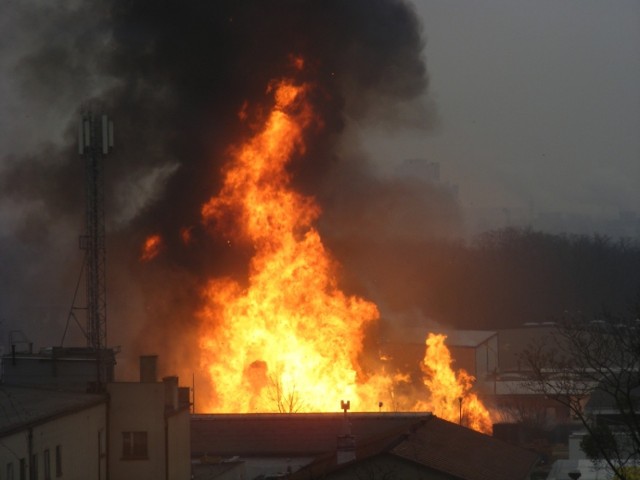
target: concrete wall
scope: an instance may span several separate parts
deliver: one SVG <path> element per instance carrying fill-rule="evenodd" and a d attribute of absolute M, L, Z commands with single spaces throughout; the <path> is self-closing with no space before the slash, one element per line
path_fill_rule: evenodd
<path fill-rule="evenodd" d="M 190 445 L 190 413 L 188 409 L 183 409 L 170 416 L 167 418 L 168 434 L 168 452 L 169 456 L 168 461 L 168 480 L 185 480 L 189 479 L 191 474 Z"/>
<path fill-rule="evenodd" d="M 13 463 L 14 479 L 20 479 L 20 458 L 24 459 L 27 467 L 26 478 L 30 478 L 28 469 L 30 465 L 30 451 L 37 456 L 38 479 L 45 479 L 44 466 L 45 449 L 49 451 L 51 477 L 63 480 L 106 480 L 106 444 L 100 445 L 100 439 L 105 442 L 107 425 L 106 402 L 77 412 L 68 414 L 4 437 L 0 439 L 0 478 L 5 478 L 8 464 Z M 62 476 L 56 477 L 56 447 L 60 447 Z M 29 436 L 31 436 L 31 450 L 29 446 Z M 104 454 L 101 458 L 100 451 Z"/>
<path fill-rule="evenodd" d="M 191 474 L 190 455 L 190 416 L 188 408 L 179 409 L 175 403 L 177 399 L 177 378 L 175 384 L 171 382 L 117 383 L 108 384 L 107 389 L 110 395 L 110 464 L 110 478 L 115 479 L 158 480 L 188 480 Z M 147 458 L 129 459 L 123 458 L 123 432 L 147 432 L 148 452 Z M 167 388 L 172 390 L 168 395 Z"/>
<path fill-rule="evenodd" d="M 110 478 L 115 479 L 134 478 L 138 480 L 166 480 L 164 403 L 165 395 L 163 383 L 114 383 L 108 385 L 107 389 L 110 395 L 110 437 L 109 441 L 110 451 Z M 143 459 L 123 459 L 123 432 L 147 432 L 148 450 L 148 457 Z"/>
<path fill-rule="evenodd" d="M 491 376 L 497 372 L 498 368 L 498 337 L 495 335 L 477 347 L 476 352 L 476 370 L 474 374 L 479 382 L 487 378 L 487 376 Z"/>

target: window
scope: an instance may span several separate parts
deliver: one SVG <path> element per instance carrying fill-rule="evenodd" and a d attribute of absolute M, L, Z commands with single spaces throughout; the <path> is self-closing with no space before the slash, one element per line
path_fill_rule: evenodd
<path fill-rule="evenodd" d="M 57 444 L 55 452 L 56 458 L 56 477 L 61 477 L 62 475 L 62 461 L 61 446 Z"/>
<path fill-rule="evenodd" d="M 13 463 L 8 463 L 6 466 L 6 479 L 9 480 L 14 480 L 14 472 Z"/>
<path fill-rule="evenodd" d="M 44 465 L 43 464 L 44 470 L 44 479 L 47 480 L 51 480 L 51 476 L 50 453 L 49 449 L 45 449 L 44 451 L 44 455 L 43 459 Z"/>
<path fill-rule="evenodd" d="M 148 459 L 147 436 L 147 432 L 123 432 L 123 446 L 122 459 Z"/>
<path fill-rule="evenodd" d="M 25 458 L 21 458 L 20 461 L 20 473 L 19 471 L 20 476 L 20 480 L 26 480 L 26 460 Z"/>

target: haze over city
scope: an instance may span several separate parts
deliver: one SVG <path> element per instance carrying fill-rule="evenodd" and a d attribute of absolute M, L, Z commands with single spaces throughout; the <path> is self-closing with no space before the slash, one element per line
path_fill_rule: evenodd
<path fill-rule="evenodd" d="M 412 262 L 395 255 L 417 258 L 433 238 L 471 238 L 482 231 L 514 225 L 543 229 L 545 217 L 552 234 L 563 226 L 573 233 L 637 236 L 640 168 L 640 42 L 638 1 L 494 2 L 383 2 L 372 11 L 367 2 L 327 3 L 317 18 L 307 12 L 320 8 L 313 1 L 296 8 L 284 1 L 273 11 L 224 5 L 206 21 L 191 4 L 180 11 L 157 9 L 140 2 L 108 12 L 96 3 L 4 2 L 0 8 L 0 194 L 2 319 L 6 327 L 22 326 L 39 343 L 79 333 L 68 313 L 82 263 L 77 239 L 84 229 L 84 175 L 75 148 L 78 112 L 89 99 L 97 100 L 115 120 L 115 150 L 106 167 L 109 295 L 112 341 L 141 350 L 153 345 L 172 350 L 172 331 L 182 331 L 188 340 L 195 334 L 193 315 L 201 281 L 210 275 L 245 271 L 248 252 L 224 238 L 211 239 L 199 223 L 200 207 L 215 193 L 225 152 L 245 130 L 236 119 L 245 102 L 257 104 L 273 75 L 281 75 L 292 46 L 320 58 L 315 70 L 332 100 L 323 105 L 327 127 L 309 152 L 310 161 L 294 163 L 295 185 L 318 200 L 323 212 L 317 226 L 343 266 L 343 280 L 349 289 L 373 298 L 386 315 L 457 324 L 476 321 L 463 312 L 445 308 L 446 289 L 425 291 L 421 276 L 449 278 L 437 269 L 412 271 Z M 167 247 L 154 264 L 139 263 L 140 250 L 147 235 L 163 234 Z M 181 249 L 174 232 L 194 224 L 194 249 Z M 560 312 L 556 305 L 540 315 Z M 259 18 L 265 28 L 252 28 Z"/>

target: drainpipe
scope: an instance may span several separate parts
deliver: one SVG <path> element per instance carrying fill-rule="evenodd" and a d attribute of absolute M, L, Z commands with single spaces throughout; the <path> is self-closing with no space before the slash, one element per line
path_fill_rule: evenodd
<path fill-rule="evenodd" d="M 28 457 L 27 461 L 28 469 L 28 473 L 27 477 L 30 479 L 34 478 L 35 465 L 33 463 L 33 428 L 29 426 L 28 433 Z"/>
<path fill-rule="evenodd" d="M 165 480 L 169 480 L 169 438 L 168 418 L 165 413 L 164 435 L 165 465 Z"/>
<path fill-rule="evenodd" d="M 106 457 L 105 460 L 106 464 L 105 465 L 106 480 L 110 480 L 110 461 L 111 457 L 110 444 L 110 434 L 111 430 L 110 419 L 111 397 L 110 393 L 107 393 L 106 408 L 106 416 L 105 443 L 106 441 L 105 450 Z"/>

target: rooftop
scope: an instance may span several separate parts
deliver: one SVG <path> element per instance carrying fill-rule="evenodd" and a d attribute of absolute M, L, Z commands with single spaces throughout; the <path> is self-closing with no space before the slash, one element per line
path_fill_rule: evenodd
<path fill-rule="evenodd" d="M 336 437 L 344 431 L 344 412 L 335 413 L 283 414 L 192 414 L 191 425 L 191 448 L 192 456 L 201 456 L 205 454 L 213 456 L 273 456 L 277 455 L 312 456 L 336 450 Z M 352 433 L 358 440 L 382 434 L 394 428 L 408 428 L 417 421 L 432 416 L 427 412 L 419 413 L 349 413 L 348 418 Z"/>
<path fill-rule="evenodd" d="M 106 395 L 79 393 L 30 387 L 7 386 L 3 384 L 0 388 L 0 435 L 6 435 L 32 424 L 36 424 L 63 415 L 75 412 L 106 402 Z"/>
<path fill-rule="evenodd" d="M 396 428 L 379 437 L 357 442 L 355 463 L 380 455 L 389 455 L 415 464 L 430 470 L 435 470 L 448 476 L 464 480 L 509 480 L 529 478 L 531 472 L 538 461 L 538 454 L 515 446 L 491 437 L 433 416 L 419 419 L 406 429 Z M 327 454 L 296 473 L 292 478 L 322 478 L 330 472 L 350 467 L 351 463 L 337 465 L 335 455 Z"/>

